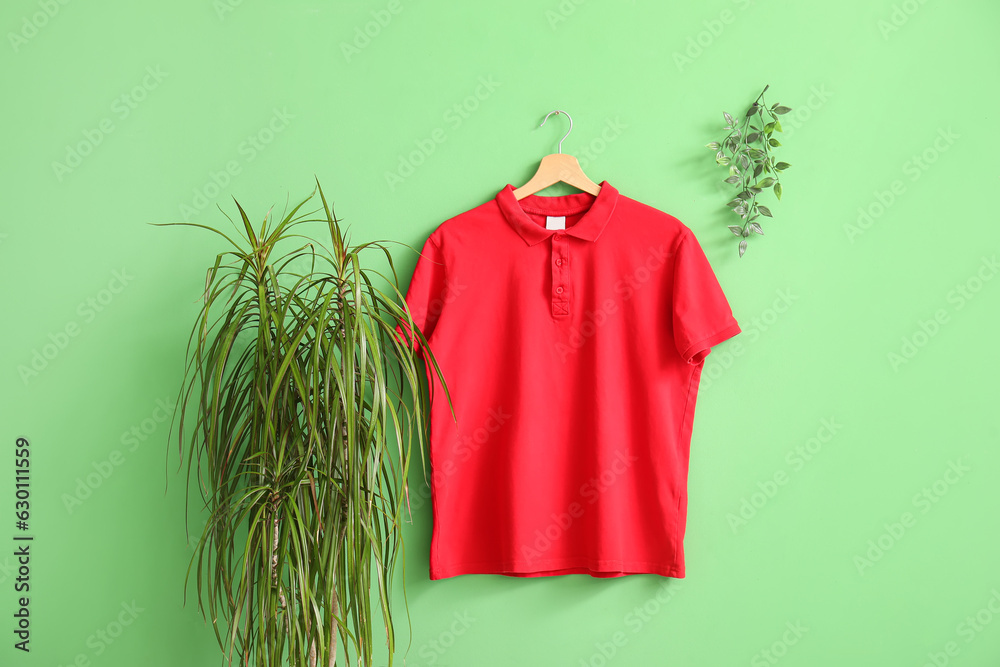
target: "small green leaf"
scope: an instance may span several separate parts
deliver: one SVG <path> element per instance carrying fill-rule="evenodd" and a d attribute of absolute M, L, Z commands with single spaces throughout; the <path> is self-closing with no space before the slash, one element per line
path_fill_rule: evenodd
<path fill-rule="evenodd" d="M 770 123 L 765 124 L 764 129 L 765 133 L 770 134 L 773 130 L 775 128 L 776 124 L 775 122 L 768 122 Z"/>
<path fill-rule="evenodd" d="M 769 217 L 773 217 L 771 212 L 768 207 L 767 207 L 763 205 L 758 205 L 757 207 L 760 213 L 765 216 Z"/>
<path fill-rule="evenodd" d="M 730 127 L 734 126 L 735 122 L 733 118 L 728 112 L 724 112 L 724 117 Z"/>
<path fill-rule="evenodd" d="M 765 152 L 759 149 L 753 148 L 748 151 L 749 156 L 753 158 L 757 159 L 761 158 L 765 156 Z"/>
<path fill-rule="evenodd" d="M 737 236 L 741 236 L 742 234 L 742 229 L 740 226 L 736 225 L 732 225 L 728 226 L 728 228 L 733 233 Z"/>
<path fill-rule="evenodd" d="M 792 109 L 788 107 L 784 106 L 776 106 L 773 110 L 775 114 L 782 115 L 787 113 L 791 111 Z"/>
<path fill-rule="evenodd" d="M 739 182 L 740 178 L 734 175 L 727 177 L 727 178 L 723 181 L 729 184 L 735 184 Z"/>
<path fill-rule="evenodd" d="M 739 248 L 739 256 L 742 257 L 746 250 L 747 246 L 747 241 L 744 239 L 740 241 Z"/>
<path fill-rule="evenodd" d="M 775 147 L 781 146 L 780 142 L 776 139 L 771 137 L 768 141 L 768 142 L 770 146 Z"/>
<path fill-rule="evenodd" d="M 706 147 L 710 149 L 715 151 L 719 150 L 721 146 L 719 142 L 714 142 L 714 141 L 707 144 L 706 143 Z"/>
<path fill-rule="evenodd" d="M 765 165 L 761 164 L 758 164 L 755 168 L 753 174 L 753 178 L 758 178 L 763 170 L 763 169 Z"/>
<path fill-rule="evenodd" d="M 764 234 L 760 225 L 756 222 L 751 222 L 749 226 L 750 230 L 760 235 Z"/>
<path fill-rule="evenodd" d="M 748 118 L 756 113 L 758 109 L 759 106 L 755 101 L 747 111 L 746 113 L 746 117 Z"/>
<path fill-rule="evenodd" d="M 733 212 L 741 216 L 742 217 L 746 212 L 746 208 L 741 205 L 734 208 Z"/>
<path fill-rule="evenodd" d="M 721 158 L 717 158 L 717 163 L 723 166 L 727 166 L 730 162 L 730 158 L 728 156 L 724 156 Z"/>
<path fill-rule="evenodd" d="M 769 187 L 775 183 L 774 179 L 770 177 L 766 177 L 754 184 L 754 187 L 765 188 Z"/>
<path fill-rule="evenodd" d="M 782 191 L 782 187 L 780 183 L 776 183 L 774 187 L 774 192 L 778 200 L 782 199 L 781 198 Z"/>
<path fill-rule="evenodd" d="M 760 138 L 760 134 L 757 132 L 752 132 L 746 136 L 746 143 L 752 143 L 756 141 Z"/>
<path fill-rule="evenodd" d="M 779 120 L 775 119 L 774 123 L 774 127 L 777 131 L 782 132 L 782 127 Z"/>
<path fill-rule="evenodd" d="M 781 161 L 782 162 L 778 162 L 775 166 L 776 171 L 782 171 L 790 167 L 790 163 L 785 162 Z"/>
<path fill-rule="evenodd" d="M 743 200 L 738 197 L 727 203 L 727 206 L 732 207 L 737 206 L 743 204 Z"/>

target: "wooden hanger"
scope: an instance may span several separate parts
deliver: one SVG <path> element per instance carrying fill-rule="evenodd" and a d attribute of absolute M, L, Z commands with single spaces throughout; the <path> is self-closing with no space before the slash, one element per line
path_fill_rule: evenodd
<path fill-rule="evenodd" d="M 572 130 L 573 124 L 572 118 L 565 111 L 555 110 L 546 115 L 539 127 L 543 126 L 550 115 L 561 113 L 567 115 L 570 121 L 570 128 L 566 135 L 559 141 L 558 153 L 544 156 L 536 172 L 527 183 L 513 191 L 514 196 L 518 200 L 535 193 L 558 182 L 563 182 L 596 196 L 600 192 L 601 186 L 586 176 L 576 158 L 568 154 L 563 154 L 561 149 L 563 141 L 567 138 Z"/>

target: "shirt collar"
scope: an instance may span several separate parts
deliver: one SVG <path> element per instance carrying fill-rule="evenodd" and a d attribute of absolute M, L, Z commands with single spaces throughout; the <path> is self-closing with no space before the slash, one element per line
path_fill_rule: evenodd
<path fill-rule="evenodd" d="M 556 231 L 547 229 L 530 218 L 528 213 L 547 215 L 564 215 L 585 211 L 584 216 L 575 224 L 565 229 L 565 234 L 592 242 L 596 241 L 608 223 L 614 210 L 619 192 L 605 180 L 601 182 L 599 192 L 595 195 L 585 192 L 556 196 L 540 196 L 532 194 L 520 200 L 516 199 L 513 193 L 515 187 L 509 183 L 496 195 L 496 202 L 507 221 L 528 245 L 533 245 L 550 237 Z"/>

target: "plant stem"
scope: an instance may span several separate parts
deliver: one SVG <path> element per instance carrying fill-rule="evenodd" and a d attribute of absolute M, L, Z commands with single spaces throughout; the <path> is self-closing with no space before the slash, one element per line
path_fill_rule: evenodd
<path fill-rule="evenodd" d="M 754 103 L 761 100 L 763 96 L 763 95 L 767 90 L 769 88 L 769 84 L 767 84 L 762 91 L 758 96 L 755 101 Z"/>

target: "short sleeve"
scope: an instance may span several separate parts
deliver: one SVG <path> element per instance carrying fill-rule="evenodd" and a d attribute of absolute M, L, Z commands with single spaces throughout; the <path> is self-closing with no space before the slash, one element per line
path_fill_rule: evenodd
<path fill-rule="evenodd" d="M 675 250 L 672 293 L 672 314 L 673 336 L 677 351 L 684 361 L 691 364 L 700 364 L 709 353 L 711 347 L 738 334 L 741 330 L 733 315 L 728 301 L 699 243 L 690 230 L 686 228 Z"/>
<path fill-rule="evenodd" d="M 447 287 L 443 254 L 434 236 L 433 234 L 425 242 L 417 261 L 405 298 L 413 322 L 426 339 L 430 338 L 439 318 L 447 296 L 446 291 Z M 395 330 L 401 337 L 402 341 L 416 351 L 422 353 L 418 337 L 411 335 L 409 324 L 405 319 L 401 319 Z"/>

